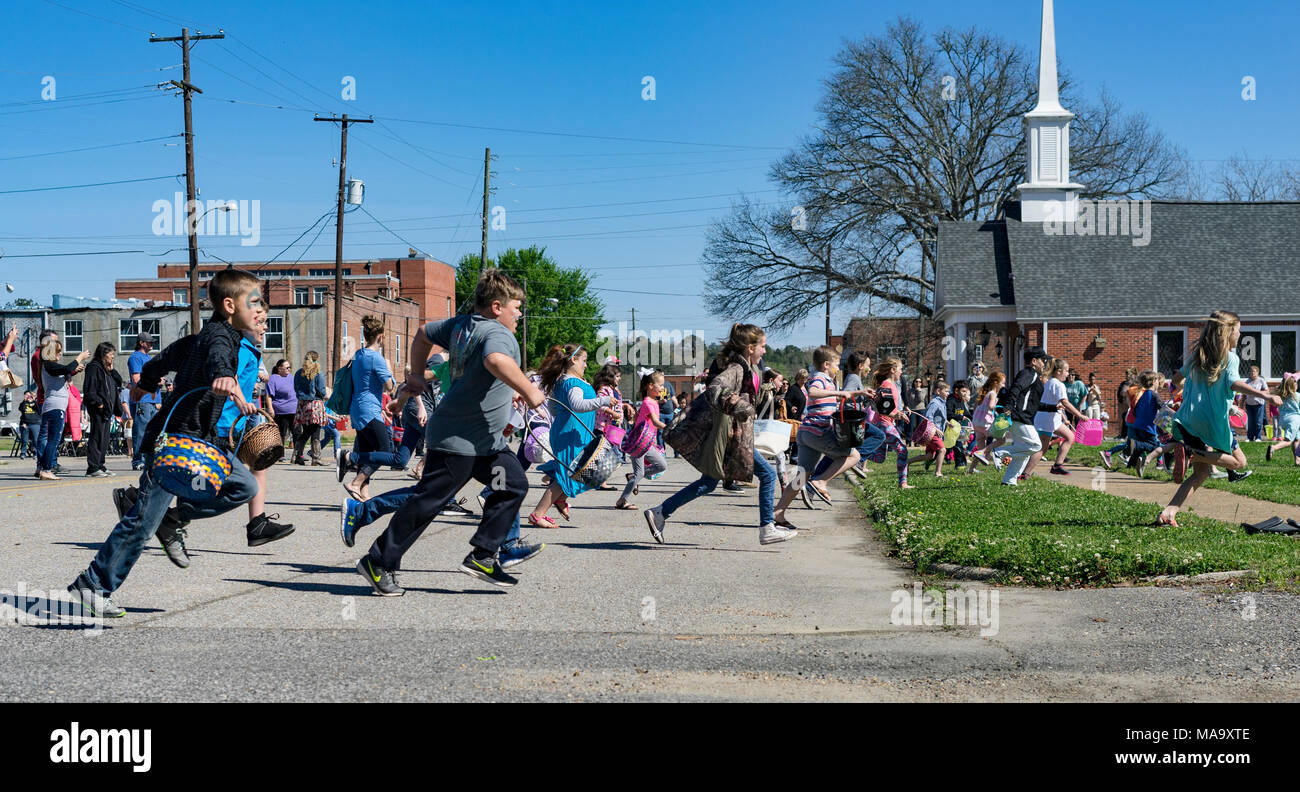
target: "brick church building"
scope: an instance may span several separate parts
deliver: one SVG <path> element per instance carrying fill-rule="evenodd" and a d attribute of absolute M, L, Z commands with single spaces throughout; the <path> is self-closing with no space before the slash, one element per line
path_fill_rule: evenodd
<path fill-rule="evenodd" d="M 1167 375 L 1182 367 L 1212 309 L 1232 310 L 1242 316 L 1241 356 L 1243 368 L 1256 364 L 1271 383 L 1299 367 L 1297 336 L 1300 331 L 1300 297 L 1287 288 L 1300 270 L 1300 202 L 1089 201 L 1078 198 L 1083 185 L 1070 183 L 1069 126 L 1072 114 L 1059 105 L 1051 0 L 1045 0 L 1042 29 L 1038 105 L 1025 116 L 1028 145 L 1028 181 L 1018 186 L 1019 200 L 1006 202 L 998 219 L 939 223 L 934 317 L 957 343 L 945 370 L 950 381 L 966 377 L 971 362 L 981 357 L 991 366 L 1003 361 L 1011 376 L 1022 366 L 1024 348 L 1040 344 L 1053 356 L 1065 358 L 1084 378 L 1094 371 L 1113 419 L 1115 392 L 1127 368 L 1159 370 Z M 986 352 L 994 346 L 1007 350 L 1000 361 Z"/>

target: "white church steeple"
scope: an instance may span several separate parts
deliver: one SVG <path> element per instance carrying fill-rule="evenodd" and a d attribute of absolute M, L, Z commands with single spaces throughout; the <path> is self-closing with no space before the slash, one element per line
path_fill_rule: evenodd
<path fill-rule="evenodd" d="M 1054 24 L 1053 0 L 1043 0 L 1040 45 L 1038 102 L 1035 108 L 1025 115 L 1028 158 L 1028 181 L 1018 187 L 1021 198 L 1021 218 L 1023 222 L 1073 221 L 1077 213 L 1077 191 L 1083 186 L 1069 181 L 1069 122 L 1074 116 L 1059 103 Z"/>

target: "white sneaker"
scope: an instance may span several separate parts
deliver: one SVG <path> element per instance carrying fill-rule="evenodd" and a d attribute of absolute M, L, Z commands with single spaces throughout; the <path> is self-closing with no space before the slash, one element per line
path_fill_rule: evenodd
<path fill-rule="evenodd" d="M 769 523 L 759 527 L 759 537 L 761 545 L 765 545 L 785 541 L 792 538 L 796 535 L 796 531 L 784 529 L 777 526 L 773 523 Z"/>
<path fill-rule="evenodd" d="M 645 518 L 652 536 L 656 542 L 662 544 L 664 543 L 663 532 L 666 520 L 662 512 L 662 506 L 657 506 L 643 510 L 643 515 Z"/>
<path fill-rule="evenodd" d="M 1228 479 L 1228 474 L 1223 471 L 1216 471 L 1210 474 L 1210 478 L 1215 479 Z"/>

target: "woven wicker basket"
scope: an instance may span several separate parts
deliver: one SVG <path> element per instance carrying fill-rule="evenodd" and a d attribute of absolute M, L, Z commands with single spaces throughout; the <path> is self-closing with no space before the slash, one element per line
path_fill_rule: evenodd
<path fill-rule="evenodd" d="M 268 469 L 284 457 L 284 448 L 282 435 L 272 416 L 264 409 L 258 413 L 266 419 L 262 423 L 253 424 L 246 420 L 238 444 L 234 439 L 235 428 L 240 421 L 233 422 L 230 431 L 229 440 L 237 449 L 236 456 L 253 471 Z"/>

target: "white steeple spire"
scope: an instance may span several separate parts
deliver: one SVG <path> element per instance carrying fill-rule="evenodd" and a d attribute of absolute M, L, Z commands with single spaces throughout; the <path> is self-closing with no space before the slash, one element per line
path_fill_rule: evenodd
<path fill-rule="evenodd" d="M 1018 187 L 1021 197 L 1021 218 L 1023 222 L 1073 221 L 1077 210 L 1077 190 L 1083 186 L 1069 181 L 1069 122 L 1074 116 L 1059 103 L 1054 22 L 1053 0 L 1043 0 L 1040 42 L 1039 93 L 1037 106 L 1025 115 L 1028 158 L 1028 181 Z"/>

